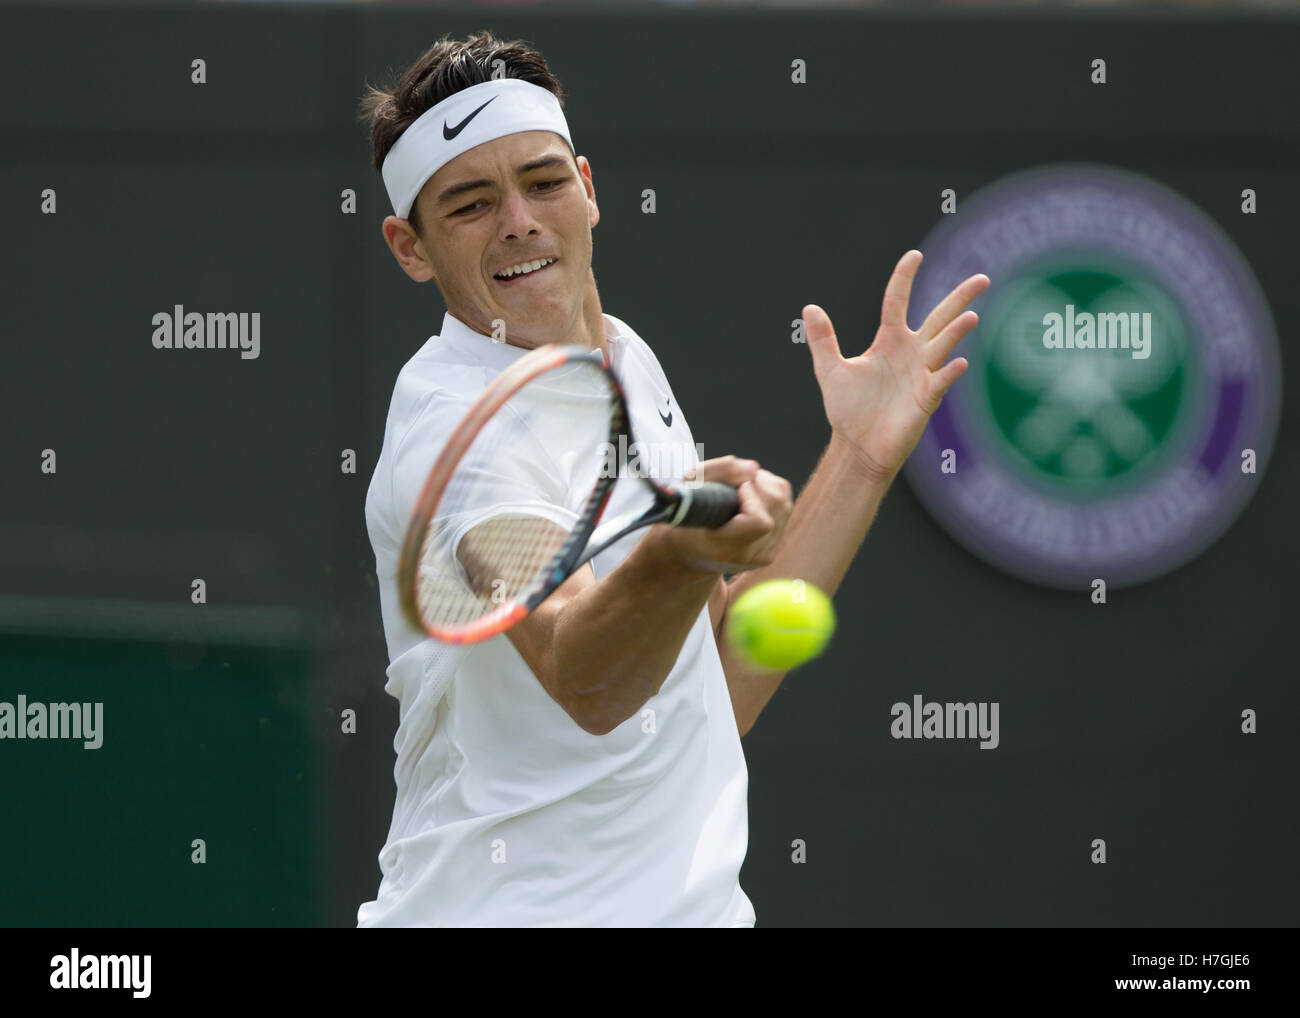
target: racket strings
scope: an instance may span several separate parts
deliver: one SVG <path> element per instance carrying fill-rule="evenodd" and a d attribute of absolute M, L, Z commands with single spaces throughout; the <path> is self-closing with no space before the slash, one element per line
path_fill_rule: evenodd
<path fill-rule="evenodd" d="M 546 519 L 526 516 L 507 516 L 496 518 L 471 530 L 462 537 L 456 550 L 460 571 L 449 568 L 445 536 L 426 538 L 419 575 L 419 602 L 426 620 L 445 626 L 466 625 L 510 602 L 524 601 L 540 587 L 547 566 L 554 558 L 569 532 Z"/>
<path fill-rule="evenodd" d="M 523 602 L 554 581 L 550 568 L 578 520 L 578 515 L 600 479 L 605 459 L 600 447 L 609 439 L 614 402 L 605 373 L 590 363 L 576 362 L 542 373 L 519 389 L 491 417 L 463 451 L 434 510 L 422 542 L 416 580 L 416 603 L 424 625 L 444 629 L 468 628 L 504 606 Z"/>

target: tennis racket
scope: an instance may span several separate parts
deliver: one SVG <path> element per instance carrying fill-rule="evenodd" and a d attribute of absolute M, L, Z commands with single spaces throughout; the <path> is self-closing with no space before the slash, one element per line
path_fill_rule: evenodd
<path fill-rule="evenodd" d="M 402 610 L 410 622 L 435 638 L 453 644 L 476 643 L 503 632 L 528 615 L 582 565 L 626 535 L 654 524 L 718 528 L 735 516 L 739 507 L 738 489 L 728 484 L 694 481 L 677 489 L 639 472 L 650 504 L 643 511 L 631 510 L 596 527 L 624 466 L 611 470 L 609 452 L 634 446 L 624 390 L 602 352 L 582 345 L 547 345 L 530 351 L 497 376 L 467 412 L 442 449 L 423 486 L 404 538 L 398 573 Z"/>

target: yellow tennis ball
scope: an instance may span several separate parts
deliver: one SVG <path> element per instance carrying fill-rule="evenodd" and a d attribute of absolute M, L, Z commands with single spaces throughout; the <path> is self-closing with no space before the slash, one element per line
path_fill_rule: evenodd
<path fill-rule="evenodd" d="M 830 599 L 817 587 L 798 579 L 775 579 L 762 582 L 748 589 L 731 605 L 727 615 L 726 639 L 737 656 L 758 667 L 776 671 L 792 668 L 809 660 L 823 651 L 835 629 L 835 613 Z"/>

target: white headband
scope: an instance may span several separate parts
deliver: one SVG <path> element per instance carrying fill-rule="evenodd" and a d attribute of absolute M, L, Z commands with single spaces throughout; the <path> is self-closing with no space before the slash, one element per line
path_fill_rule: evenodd
<path fill-rule="evenodd" d="M 382 176 L 396 216 L 407 219 L 420 189 L 444 165 L 469 149 L 509 134 L 535 130 L 552 131 L 560 135 L 573 151 L 573 144 L 558 98 L 546 88 L 519 79 L 505 78 L 491 80 L 459 91 L 425 112 L 408 127 L 389 151 L 382 165 Z"/>

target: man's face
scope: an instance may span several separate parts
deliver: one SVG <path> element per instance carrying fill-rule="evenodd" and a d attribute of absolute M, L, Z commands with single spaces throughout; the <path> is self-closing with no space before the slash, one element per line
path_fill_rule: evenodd
<path fill-rule="evenodd" d="M 391 216 L 384 226 L 395 254 L 412 278 L 435 279 L 451 314 L 482 334 L 494 334 L 496 321 L 504 321 L 506 342 L 525 347 L 577 340 L 592 259 L 592 228 L 600 219 L 588 162 L 580 156 L 577 170 L 565 140 L 550 131 L 529 131 L 506 136 L 473 148 L 446 164 L 424 185 L 416 199 L 423 237 L 390 235 L 389 223 L 405 223 Z M 502 280 L 496 275 L 519 264 L 543 259 L 555 260 L 547 267 Z"/>

